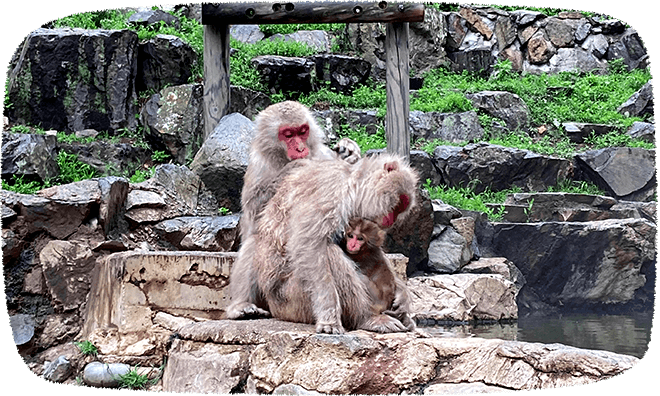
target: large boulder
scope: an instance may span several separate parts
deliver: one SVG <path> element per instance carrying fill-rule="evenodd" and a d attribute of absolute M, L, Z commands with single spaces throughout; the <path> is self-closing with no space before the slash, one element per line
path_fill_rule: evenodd
<path fill-rule="evenodd" d="M 371 65 L 366 61 L 361 58 L 343 55 L 327 54 L 322 54 L 311 57 L 315 64 L 316 79 L 320 81 L 326 81 L 330 83 L 330 87 L 340 92 L 350 94 L 353 90 L 366 82 L 371 72 Z"/>
<path fill-rule="evenodd" d="M 480 243 L 489 244 L 495 253 L 514 262 L 523 274 L 527 282 L 518 301 L 521 309 L 535 309 L 540 302 L 556 309 L 599 309 L 609 312 L 627 311 L 631 309 L 652 309 L 654 299 L 655 267 L 655 243 L 656 225 L 644 219 L 614 219 L 601 221 L 581 222 L 494 223 L 492 236 L 480 239 Z"/>
<path fill-rule="evenodd" d="M 138 36 L 133 30 L 90 30 L 66 29 L 37 29 L 26 38 L 9 78 L 8 96 L 13 106 L 8 113 L 10 119 L 17 123 L 39 125 L 43 128 L 61 131 L 77 131 L 90 128 L 102 131 L 116 131 L 123 128 L 133 130 L 137 126 L 135 81 L 137 74 L 137 58 Z"/>
<path fill-rule="evenodd" d="M 251 61 L 252 66 L 259 72 L 262 83 L 269 89 L 271 93 L 286 92 L 296 92 L 309 93 L 314 88 L 314 81 L 313 76 L 315 64 L 312 60 L 300 57 L 288 57 L 273 55 L 264 55 L 255 57 Z"/>
<path fill-rule="evenodd" d="M 56 239 L 65 239 L 75 233 L 87 222 L 94 223 L 93 218 L 97 219 L 106 234 L 110 235 L 115 232 L 126 192 L 128 182 L 123 178 L 110 177 L 101 179 L 93 179 L 62 185 L 54 186 L 40 191 L 35 195 L 18 194 L 10 191 L 2 191 L 0 197 L 2 204 L 18 213 L 12 226 L 24 232 L 26 236 L 39 232 L 44 232 Z"/>
<path fill-rule="evenodd" d="M 247 168 L 250 145 L 255 133 L 254 123 L 241 114 L 233 113 L 222 118 L 213 132 L 206 140 L 191 164 L 191 168 L 214 194 L 219 204 L 234 212 L 239 212 L 241 207 L 240 196 L 243 185 L 243 177 Z"/>
<path fill-rule="evenodd" d="M 267 39 L 271 40 L 294 41 L 305 45 L 318 52 L 330 52 L 330 39 L 328 33 L 324 30 L 315 30 L 311 31 L 301 30 L 288 34 L 274 34 Z"/>
<path fill-rule="evenodd" d="M 56 177 L 59 173 L 59 167 L 57 161 L 57 137 L 49 135 L 17 134 L 12 133 L 2 133 L 2 179 L 8 179 L 13 175 L 19 177 L 24 176 L 28 178 L 34 178 L 44 181 Z"/>
<path fill-rule="evenodd" d="M 434 150 L 434 160 L 444 183 L 449 186 L 458 186 L 467 187 L 474 179 L 480 182 L 473 185 L 476 193 L 483 192 L 488 186 L 493 192 L 508 188 L 514 185 L 520 187 L 526 191 L 543 191 L 571 174 L 573 167 L 570 161 L 554 157 L 541 155 L 530 151 L 483 143 L 465 145 L 465 147 L 439 146 Z"/>
<path fill-rule="evenodd" d="M 507 92 L 491 91 L 484 91 L 474 94 L 470 94 L 466 96 L 472 103 L 477 108 L 492 116 L 504 120 L 508 129 L 513 130 L 525 129 L 529 124 L 531 116 L 529 108 L 519 96 L 515 94 Z"/>
<path fill-rule="evenodd" d="M 649 81 L 641 88 L 636 92 L 624 103 L 616 110 L 625 116 L 640 117 L 647 115 L 653 115 L 654 103 L 652 81 Z"/>
<path fill-rule="evenodd" d="M 484 131 L 481 126 L 476 112 L 472 111 L 457 113 L 424 112 L 417 110 L 410 111 L 410 131 L 412 136 L 417 139 L 424 139 L 428 141 L 438 139 L 453 143 L 459 143 L 472 141 L 481 139 L 484 135 Z"/>
<path fill-rule="evenodd" d="M 60 143 L 59 148 L 69 154 L 75 154 L 80 162 L 90 165 L 100 174 L 116 173 L 127 174 L 131 174 L 152 157 L 149 149 L 129 143 L 114 143 L 102 140 L 97 140 L 89 143 Z"/>
<path fill-rule="evenodd" d="M 640 148 L 613 147 L 576 154 L 576 161 L 585 178 L 606 191 L 617 199 L 643 201 L 651 200 L 655 192 L 657 185 L 655 170 L 655 150 L 648 150 Z"/>
<path fill-rule="evenodd" d="M 180 217 L 163 221 L 154 227 L 161 233 L 163 238 L 180 250 L 213 251 L 225 251 L 238 250 L 238 224 L 240 216 L 236 215 L 231 215 L 227 216 L 185 217 Z"/>
<path fill-rule="evenodd" d="M 198 56 L 189 44 L 186 43 L 176 36 L 159 34 L 153 38 L 141 43 L 138 48 L 138 73 L 136 83 L 136 87 L 138 91 L 142 91 L 153 90 L 157 91 L 167 86 L 186 84 L 192 75 L 192 67 L 198 60 Z"/>
<path fill-rule="evenodd" d="M 519 316 L 516 301 L 517 290 L 512 282 L 498 274 L 455 274 L 451 275 L 419 276 L 410 278 L 407 283 L 412 297 L 411 305 L 412 315 L 415 320 L 420 323 L 457 322 L 464 322 L 484 320 L 494 321 L 515 319 Z"/>
<path fill-rule="evenodd" d="M 172 164 L 163 164 L 156 167 L 154 176 L 146 181 L 132 185 L 126 200 L 126 218 L 130 220 L 133 225 L 156 223 L 168 219 L 184 216 L 208 215 L 218 211 L 217 204 L 214 200 L 208 201 L 204 199 L 206 188 L 199 176 L 185 166 L 179 166 Z"/>
<path fill-rule="evenodd" d="M 203 86 L 187 84 L 165 88 L 155 95 L 145 104 L 141 113 L 142 123 L 147 131 L 155 149 L 160 149 L 169 153 L 177 164 L 185 164 L 192 160 L 203 143 L 204 137 L 203 112 Z"/>

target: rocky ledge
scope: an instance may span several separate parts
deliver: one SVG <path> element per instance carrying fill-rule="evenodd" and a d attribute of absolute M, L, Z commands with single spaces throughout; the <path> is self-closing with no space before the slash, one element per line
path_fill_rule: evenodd
<path fill-rule="evenodd" d="M 283 322 L 271 319 L 244 321 L 177 322 L 176 338 L 168 350 L 168 362 L 163 375 L 163 390 L 174 392 L 219 393 L 239 392 L 260 393 L 315 394 L 319 392 L 331 394 L 454 393 L 550 388 L 590 383 L 619 374 L 637 364 L 638 358 L 604 351 L 587 350 L 556 344 L 546 344 L 474 338 L 428 338 L 423 331 L 382 335 L 361 331 L 355 331 L 340 335 L 315 334 L 313 326 Z"/>

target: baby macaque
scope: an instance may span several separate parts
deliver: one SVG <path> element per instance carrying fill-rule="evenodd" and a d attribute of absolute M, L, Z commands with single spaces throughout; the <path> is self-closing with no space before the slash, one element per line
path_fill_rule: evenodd
<path fill-rule="evenodd" d="M 367 278 L 366 283 L 372 303 L 371 308 L 375 315 L 383 313 L 394 317 L 400 320 L 408 330 L 415 330 L 415 324 L 409 316 L 409 303 L 410 297 L 404 282 L 397 278 L 392 271 L 390 263 L 382 249 L 385 240 L 386 232 L 375 223 L 369 220 L 360 218 L 354 218 L 349 221 L 342 243 L 342 247 L 346 253 L 357 265 L 363 275 Z"/>

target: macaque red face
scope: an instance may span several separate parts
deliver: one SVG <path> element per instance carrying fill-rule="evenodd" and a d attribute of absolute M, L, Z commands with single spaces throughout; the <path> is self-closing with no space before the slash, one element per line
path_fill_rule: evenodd
<path fill-rule="evenodd" d="M 385 237 L 385 232 L 380 229 L 376 223 L 364 219 L 356 218 L 350 221 L 346 231 L 345 240 L 346 238 L 346 251 L 351 255 L 355 255 L 361 252 L 365 253 L 376 248 L 379 248 L 383 245 Z"/>
<path fill-rule="evenodd" d="M 364 236 L 360 233 L 359 228 L 353 232 L 348 232 L 346 236 L 347 239 L 346 244 L 346 248 L 349 254 L 355 254 L 359 252 L 364 245 L 365 241 Z"/>
<path fill-rule="evenodd" d="M 290 160 L 294 160 L 304 158 L 309 154 L 309 148 L 306 142 L 309 136 L 309 128 L 308 123 L 296 126 L 280 126 L 278 134 L 278 139 L 286 144 L 287 152 L 287 156 Z"/>

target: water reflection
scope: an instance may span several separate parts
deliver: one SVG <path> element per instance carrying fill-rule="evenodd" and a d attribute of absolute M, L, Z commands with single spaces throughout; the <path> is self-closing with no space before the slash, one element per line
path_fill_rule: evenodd
<path fill-rule="evenodd" d="M 641 358 L 647 350 L 649 341 L 652 322 L 652 313 L 636 313 L 627 315 L 568 314 L 553 316 L 540 316 L 536 315 L 519 318 L 517 322 L 506 324 L 462 325 L 456 326 L 439 326 L 424 327 L 424 330 L 437 337 L 468 337 L 495 338 L 528 342 L 557 343 L 588 349 L 606 350 L 623 354 L 631 355 Z"/>

